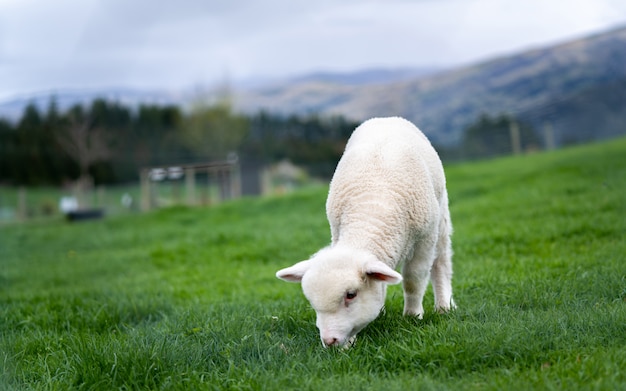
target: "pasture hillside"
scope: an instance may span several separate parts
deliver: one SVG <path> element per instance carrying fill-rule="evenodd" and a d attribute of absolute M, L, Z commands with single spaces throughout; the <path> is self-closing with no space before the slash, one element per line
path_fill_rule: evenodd
<path fill-rule="evenodd" d="M 280 197 L 238 200 L 210 208 L 176 207 L 136 216 L 120 216 L 73 224 L 55 221 L 0 226 L 0 389 L 86 389 L 298 389 L 303 390 L 404 389 L 520 389 L 616 390 L 626 389 L 626 201 L 626 137 L 609 142 L 544 153 L 446 167 L 454 227 L 455 275 L 453 282 L 458 310 L 446 315 L 434 314 L 430 289 L 427 295 L 425 319 L 402 318 L 402 288 L 390 286 L 385 312 L 361 333 L 352 350 L 322 349 L 314 316 L 298 285 L 276 280 L 274 271 L 310 255 L 330 240 L 324 210 L 326 188 L 311 189 Z"/>

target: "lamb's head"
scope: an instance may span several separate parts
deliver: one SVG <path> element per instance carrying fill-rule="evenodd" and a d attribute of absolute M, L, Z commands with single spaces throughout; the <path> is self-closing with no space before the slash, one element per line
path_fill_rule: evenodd
<path fill-rule="evenodd" d="M 385 302 L 386 284 L 396 284 L 402 281 L 401 275 L 369 253 L 362 251 L 330 247 L 320 251 L 308 260 L 297 263 L 276 273 L 278 278 L 291 282 L 301 282 L 304 294 L 316 312 L 317 318 L 316 324 L 320 332 L 320 336 L 324 346 L 346 346 L 353 343 L 355 335 L 378 316 Z"/>

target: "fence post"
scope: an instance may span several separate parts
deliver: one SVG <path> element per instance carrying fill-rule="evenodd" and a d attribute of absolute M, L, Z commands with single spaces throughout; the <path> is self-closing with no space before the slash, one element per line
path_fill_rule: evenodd
<path fill-rule="evenodd" d="M 151 195 L 149 169 L 142 169 L 140 172 L 141 201 L 141 210 L 146 211 L 150 210 L 151 206 Z"/>
<path fill-rule="evenodd" d="M 518 155 L 521 153 L 521 147 L 520 132 L 518 123 L 514 121 L 510 121 L 510 132 L 511 142 L 513 154 Z"/>
<path fill-rule="evenodd" d="M 229 191 L 230 189 L 229 183 L 230 179 L 230 169 L 226 169 L 218 170 L 218 188 L 220 196 L 220 200 L 223 201 L 228 200 L 230 197 Z"/>
<path fill-rule="evenodd" d="M 213 178 L 214 174 L 216 175 L 214 168 L 207 168 L 201 171 L 206 175 L 205 183 L 201 186 L 200 193 L 200 198 L 199 205 L 205 206 L 211 204 L 213 200 L 212 199 L 211 188 L 213 181 L 217 181 L 217 177 Z"/>
<path fill-rule="evenodd" d="M 97 199 L 97 207 L 100 208 L 104 208 L 105 204 L 105 186 L 103 185 L 99 185 L 97 188 L 97 195 L 96 193 Z"/>
<path fill-rule="evenodd" d="M 27 193 L 26 188 L 22 186 L 23 187 L 19 187 L 18 194 L 18 220 L 21 221 L 25 221 L 27 217 Z"/>
<path fill-rule="evenodd" d="M 554 130 L 552 125 L 550 122 L 546 122 L 544 126 L 544 128 L 545 146 L 546 150 L 551 150 L 555 149 L 555 143 Z"/>
<path fill-rule="evenodd" d="M 234 164 L 231 168 L 231 198 L 241 198 L 241 177 L 240 168 L 239 164 Z"/>
<path fill-rule="evenodd" d="M 195 188 L 195 169 L 192 167 L 185 167 L 185 183 L 187 200 L 187 204 L 190 206 L 196 205 Z"/>

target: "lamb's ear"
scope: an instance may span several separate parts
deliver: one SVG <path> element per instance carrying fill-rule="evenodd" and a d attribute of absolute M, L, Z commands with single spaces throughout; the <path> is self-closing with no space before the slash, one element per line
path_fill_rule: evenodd
<path fill-rule="evenodd" d="M 370 261 L 366 263 L 364 271 L 371 278 L 382 281 L 388 284 L 397 284 L 401 282 L 402 278 L 401 274 L 397 272 L 390 267 L 386 264 L 380 261 Z"/>
<path fill-rule="evenodd" d="M 282 269 L 276 272 L 276 277 L 285 281 L 292 282 L 301 282 L 303 276 L 310 267 L 310 260 L 306 260 L 297 263 L 290 267 Z"/>

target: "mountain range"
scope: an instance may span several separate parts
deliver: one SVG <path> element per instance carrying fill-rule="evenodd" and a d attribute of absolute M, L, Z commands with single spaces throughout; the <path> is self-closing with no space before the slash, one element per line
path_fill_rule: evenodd
<path fill-rule="evenodd" d="M 626 133 L 626 26 L 601 33 L 547 47 L 538 48 L 469 65 L 449 69 L 427 68 L 369 69 L 352 72 L 318 72 L 283 80 L 232 85 L 230 93 L 235 109 L 245 112 L 255 112 L 261 109 L 286 115 L 297 114 L 341 115 L 357 121 L 377 116 L 403 116 L 418 125 L 436 144 L 454 146 L 461 141 L 464 129 L 483 114 L 493 115 L 508 114 L 528 123 L 540 132 L 549 127 L 556 144 L 606 138 Z M 33 102 L 43 109 L 48 106 L 51 96 L 55 97 L 58 107 L 63 110 L 76 103 L 85 104 L 99 97 L 134 106 L 141 104 L 187 104 L 194 94 L 126 89 L 109 89 L 96 91 L 82 90 L 48 92 L 15 98 L 0 103 L 0 117 L 18 119 L 27 103 Z"/>
<path fill-rule="evenodd" d="M 248 111 L 263 108 L 271 112 L 337 114 L 359 121 L 370 117 L 397 115 L 409 118 L 438 144 L 455 146 L 460 140 L 464 129 L 482 114 L 494 115 L 509 114 L 534 126 L 540 132 L 549 125 L 557 144 L 603 138 L 626 133 L 626 26 L 614 30 L 551 46 L 493 59 L 476 64 L 437 72 L 433 71 L 405 79 L 371 83 L 353 83 L 325 78 L 306 78 L 238 93 L 235 100 L 241 110 Z"/>

